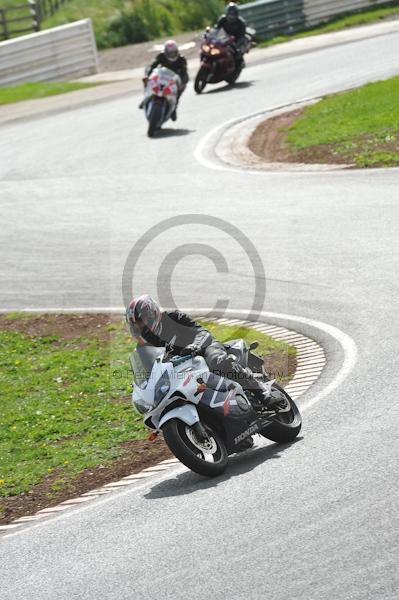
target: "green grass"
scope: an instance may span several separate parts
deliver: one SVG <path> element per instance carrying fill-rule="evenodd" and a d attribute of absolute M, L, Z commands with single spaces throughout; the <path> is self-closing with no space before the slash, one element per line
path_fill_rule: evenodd
<path fill-rule="evenodd" d="M 71 82 L 33 82 L 31 83 L 25 83 L 14 86 L 6 87 L 0 87 L 0 105 L 9 104 L 26 100 L 36 99 L 56 95 L 62 94 L 91 87 L 99 84 L 87 84 Z"/>
<path fill-rule="evenodd" d="M 128 400 L 131 393 L 131 376 L 128 365 L 128 357 L 133 348 L 131 339 L 121 323 L 107 326 L 111 337 L 108 343 L 91 337 L 70 339 L 63 339 L 54 335 L 37 337 L 0 328 L 0 362 L 1 366 L 0 389 L 0 498 L 27 492 L 51 473 L 57 476 L 53 487 L 64 486 L 84 469 L 108 463 L 123 454 L 122 442 L 145 438 L 147 434 L 140 416 L 133 411 Z M 279 352 L 286 356 L 287 350 L 291 355 L 295 350 L 258 332 L 209 324 L 210 331 L 221 341 L 241 335 L 250 342 L 257 338 L 260 342 L 259 353 Z M 24 315 L 23 320 L 31 318 Z"/>
<path fill-rule="evenodd" d="M 291 35 L 281 36 L 276 36 L 269 40 L 264 41 L 259 44 L 259 47 L 265 47 L 293 40 L 307 37 L 342 30 L 351 27 L 373 23 L 388 17 L 399 14 L 399 6 L 392 6 L 390 7 L 373 9 L 339 18 L 327 23 L 308 30 Z"/>
<path fill-rule="evenodd" d="M 302 117 L 289 127 L 286 140 L 294 150 L 307 149 L 322 145 L 332 145 L 332 152 L 362 167 L 399 164 L 399 76 L 388 80 L 369 84 L 355 90 L 327 97 L 315 105 L 306 108 Z"/>

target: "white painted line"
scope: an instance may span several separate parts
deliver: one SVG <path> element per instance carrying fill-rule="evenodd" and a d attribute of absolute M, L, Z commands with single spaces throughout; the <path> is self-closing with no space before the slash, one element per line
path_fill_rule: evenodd
<path fill-rule="evenodd" d="M 37 516 L 42 516 L 50 510 L 54 511 L 52 512 L 60 512 L 67 509 L 68 507 L 61 504 L 55 507 L 44 509 L 41 510 L 36 513 Z M 55 510 L 56 508 L 56 511 Z"/>
<path fill-rule="evenodd" d="M 273 335 L 273 338 L 279 341 L 284 341 L 291 342 L 296 346 L 297 344 L 300 345 L 304 344 L 311 345 L 315 343 L 311 341 L 303 341 L 303 337 L 301 336 L 288 334 L 279 334 Z"/>
<path fill-rule="evenodd" d="M 325 364 L 326 362 L 326 357 L 317 357 L 313 358 L 313 357 L 304 358 L 302 359 L 300 354 L 297 359 L 297 363 L 301 363 L 303 367 L 304 366 L 310 366 L 314 365 Z"/>
<path fill-rule="evenodd" d="M 149 473 L 139 472 L 131 477 L 132 480 L 145 478 L 151 476 L 152 474 L 153 473 Z"/>
<path fill-rule="evenodd" d="M 154 465 L 156 466 L 149 467 L 143 470 L 143 472 L 150 472 L 166 470 L 169 467 L 166 465 L 161 465 L 163 466 L 158 465 Z"/>
<path fill-rule="evenodd" d="M 72 504 L 77 504 L 87 502 L 91 500 L 91 498 L 89 497 L 83 497 L 82 496 L 62 502 L 60 506 L 68 506 Z"/>
<path fill-rule="evenodd" d="M 294 385 L 298 383 L 305 383 L 311 381 L 313 382 L 319 378 L 319 373 L 316 373 L 304 376 L 300 375 L 299 376 L 292 379 L 289 384 L 290 386 Z"/>
<path fill-rule="evenodd" d="M 11 523 L 25 523 L 35 521 L 41 518 L 42 518 L 42 516 L 34 515 L 32 516 L 27 516 L 16 519 Z"/>
<path fill-rule="evenodd" d="M 314 360 L 317 359 L 324 359 L 325 355 L 323 351 L 321 350 L 315 349 L 317 350 L 308 350 L 301 352 L 297 360 L 298 367 L 308 361 L 306 360 L 308 359 Z"/>
<path fill-rule="evenodd" d="M 56 308 L 52 307 L 42 307 L 40 308 L 6 308 L 0 309 L 0 314 L 12 313 L 35 314 L 39 313 L 50 314 L 68 314 L 72 313 L 87 314 L 96 314 L 100 313 L 111 314 L 125 314 L 125 307 L 96 307 L 92 308 L 86 307 L 80 307 L 66 308 L 60 307 Z"/>
<path fill-rule="evenodd" d="M 310 382 L 312 383 L 297 383 L 292 385 L 290 384 L 285 388 L 288 393 L 291 391 L 305 391 L 315 382 Z"/>
<path fill-rule="evenodd" d="M 111 483 L 104 486 L 105 487 L 108 489 L 112 489 L 120 487 L 122 487 L 130 485 L 134 482 L 133 478 L 130 478 L 130 480 L 127 480 L 125 479 Z"/>
<path fill-rule="evenodd" d="M 231 164 L 223 157 L 218 156 L 217 151 L 217 147 L 234 127 L 252 120 L 263 117 L 265 120 L 277 111 L 288 112 L 302 105 L 313 103 L 321 99 L 320 95 L 310 98 L 305 98 L 292 103 L 278 105 L 265 109 L 244 115 L 238 118 L 231 119 L 212 129 L 205 135 L 194 150 L 194 157 L 202 166 L 208 169 L 220 171 L 227 171 L 243 175 L 268 176 L 284 174 L 285 178 L 290 175 L 298 176 L 298 173 L 303 172 L 308 175 L 312 173 L 317 174 L 329 172 L 334 172 L 338 167 L 331 165 L 300 165 L 299 170 L 297 165 L 292 168 L 289 164 L 283 165 L 285 168 L 273 168 L 272 166 L 268 169 L 256 168 L 252 168 L 247 165 L 240 166 Z"/>
<path fill-rule="evenodd" d="M 306 376 L 299 375 L 299 376 L 292 379 L 289 383 L 290 387 L 291 386 L 298 384 L 306 383 L 311 381 L 312 382 L 318 379 L 319 377 L 319 373 L 315 373 L 315 374 L 306 375 Z"/>
<path fill-rule="evenodd" d="M 314 374 L 319 375 L 323 369 L 325 365 L 325 363 L 321 364 L 323 365 L 317 366 L 309 366 L 311 367 L 302 366 L 300 370 L 300 374 L 303 375 L 310 375 L 314 373 Z"/>
<path fill-rule="evenodd" d="M 295 329 L 295 323 L 321 331 L 333 338 L 339 343 L 343 352 L 343 361 L 342 365 L 333 379 L 326 387 L 317 394 L 308 400 L 305 404 L 301 406 L 301 411 L 307 411 L 338 388 L 346 379 L 354 367 L 358 359 L 358 352 L 357 347 L 354 341 L 350 336 L 339 329 L 333 326 L 314 319 L 281 313 L 277 313 L 266 311 L 262 311 L 257 319 L 263 318 L 267 323 L 268 318 L 290 323 Z M 229 314 L 233 317 L 241 318 L 247 314 L 245 311 L 226 309 L 223 314 Z M 210 312 L 209 307 L 206 311 Z"/>
<path fill-rule="evenodd" d="M 42 518 L 48 514 L 60 512 L 66 508 L 62 505 L 59 505 L 55 507 L 51 507 L 44 509 L 43 509 L 37 513 L 36 513 L 39 518 Z"/>

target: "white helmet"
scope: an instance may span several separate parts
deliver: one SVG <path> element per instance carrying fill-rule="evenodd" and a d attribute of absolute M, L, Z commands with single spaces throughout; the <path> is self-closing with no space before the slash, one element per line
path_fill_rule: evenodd
<path fill-rule="evenodd" d="M 173 40 L 169 40 L 165 43 L 164 48 L 164 53 L 170 62 L 174 62 L 178 59 L 179 55 L 179 49 L 177 43 Z"/>

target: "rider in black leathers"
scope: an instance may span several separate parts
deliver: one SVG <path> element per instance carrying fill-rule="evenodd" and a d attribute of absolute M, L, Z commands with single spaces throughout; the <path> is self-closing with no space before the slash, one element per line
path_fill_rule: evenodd
<path fill-rule="evenodd" d="M 137 339 L 139 344 L 148 344 L 152 346 L 173 348 L 173 353 L 183 355 L 202 355 L 211 371 L 219 375 L 238 381 L 245 390 L 252 393 L 255 404 L 264 403 L 267 399 L 264 389 L 259 381 L 255 379 L 249 369 L 244 369 L 237 361 L 235 356 L 227 352 L 224 346 L 213 338 L 210 332 L 186 314 L 178 311 L 162 311 L 157 303 L 148 294 L 132 299 L 126 311 L 126 319 L 133 337 Z"/>
<path fill-rule="evenodd" d="M 246 35 L 246 23 L 244 19 L 239 16 L 239 9 L 235 3 L 231 2 L 228 6 L 225 14 L 220 17 L 215 27 L 218 29 L 223 29 L 229 35 L 235 38 L 234 48 L 237 54 L 237 58 L 243 62 L 243 55 L 247 50 L 249 41 Z"/>

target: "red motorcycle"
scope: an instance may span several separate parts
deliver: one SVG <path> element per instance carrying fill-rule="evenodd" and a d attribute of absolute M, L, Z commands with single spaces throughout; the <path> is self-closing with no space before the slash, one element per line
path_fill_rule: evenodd
<path fill-rule="evenodd" d="M 229 36 L 223 29 L 208 29 L 203 35 L 200 53 L 201 64 L 194 83 L 194 90 L 199 94 L 204 90 L 207 84 L 211 83 L 215 84 L 224 81 L 232 85 L 238 78 L 244 65 L 242 58 L 239 58 L 234 47 L 234 37 Z M 248 41 L 250 46 L 250 39 Z"/>

